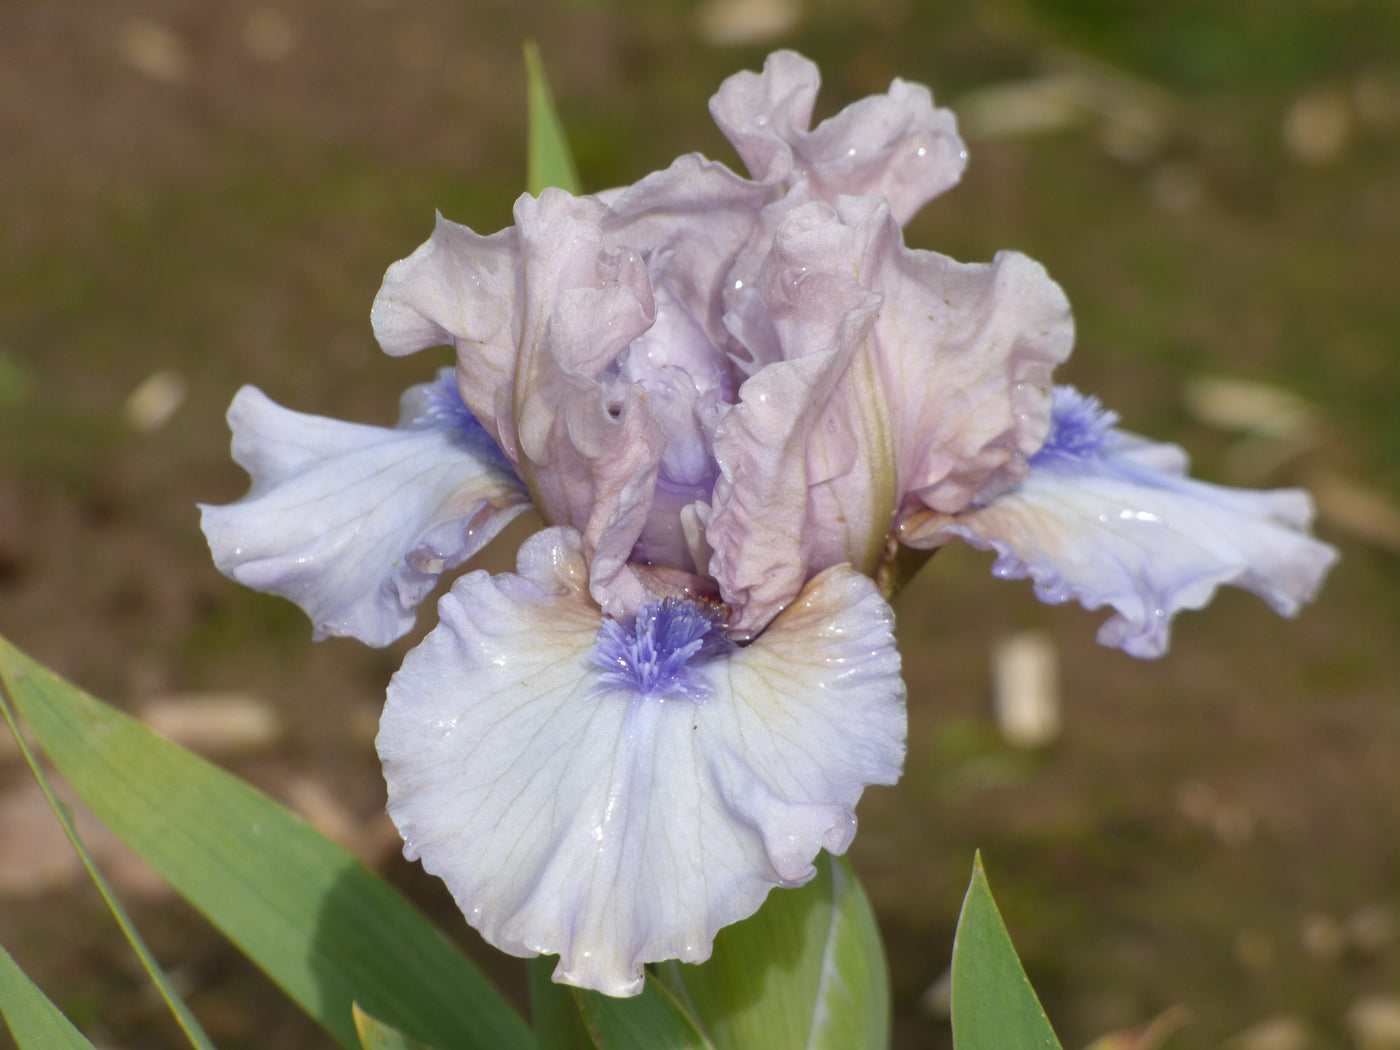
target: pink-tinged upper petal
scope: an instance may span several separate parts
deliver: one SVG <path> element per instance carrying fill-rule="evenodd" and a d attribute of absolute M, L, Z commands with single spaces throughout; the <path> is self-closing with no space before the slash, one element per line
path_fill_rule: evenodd
<path fill-rule="evenodd" d="M 464 563 L 530 504 L 527 493 L 484 431 L 469 417 L 452 412 L 422 412 L 427 387 L 411 389 L 404 397 L 408 418 L 397 428 L 359 425 L 290 411 L 275 404 L 254 387 L 244 387 L 229 408 L 234 458 L 252 476 L 252 488 L 242 500 L 223 506 L 201 505 L 203 526 L 218 569 L 244 585 L 294 600 L 312 620 L 316 637 L 349 636 L 376 647 L 388 644 L 412 628 L 417 604 L 432 590 L 442 572 Z"/>
<path fill-rule="evenodd" d="M 683 651 L 663 637 L 660 670 L 631 662 L 630 637 L 641 628 L 603 620 L 588 597 L 584 551 L 571 529 L 537 533 L 520 551 L 519 575 L 468 574 L 440 603 L 441 621 L 392 680 L 378 741 L 388 787 L 390 814 L 405 837 L 405 854 L 443 878 L 469 922 L 490 942 L 513 954 L 558 953 L 555 979 L 619 996 L 638 993 L 648 961 L 707 959 L 717 930 L 754 912 L 772 887 L 798 885 L 810 879 L 817 850 L 845 851 L 855 831 L 854 807 L 866 784 L 895 782 L 904 755 L 904 697 L 890 611 L 868 580 L 844 568 L 813 580 L 796 603 L 750 647 L 704 643 L 706 612 L 690 603 L 650 611 L 701 628 Z"/>
<path fill-rule="evenodd" d="M 547 191 L 538 200 L 522 197 L 515 211 L 523 249 L 524 282 L 539 310 L 525 315 L 512 391 L 519 469 L 548 522 L 573 526 L 581 535 L 591 560 L 590 580 L 596 600 L 611 614 L 620 615 L 642 598 L 641 588 L 625 566 L 649 513 L 665 439 L 637 387 L 618 378 L 616 362 L 630 344 L 650 328 L 657 313 L 645 264 L 630 248 L 608 244 L 599 223 L 605 208 L 597 199 L 573 198 L 559 191 Z"/>
<path fill-rule="evenodd" d="M 822 228 L 830 209 L 815 203 L 801 210 L 782 230 L 758 280 L 744 297 L 747 308 L 731 317 L 731 324 L 740 340 L 786 358 L 765 364 L 739 388 L 739 403 L 727 413 L 716 430 L 714 448 L 723 474 L 715 486 L 712 517 L 705 535 L 713 551 L 709 567 L 733 613 L 729 627 L 736 636 L 753 635 L 791 601 L 814 571 L 847 561 L 861 567 L 859 555 L 850 552 L 851 531 L 867 532 L 871 514 L 883 514 L 886 527 L 895 501 L 891 469 L 878 476 L 865 471 L 861 454 L 882 446 L 879 436 L 862 449 L 852 430 L 875 422 L 881 390 L 870 386 L 846 395 L 865 370 L 860 358 L 881 299 L 849 279 L 827 272 L 810 272 L 805 259 L 784 251 L 788 241 L 813 227 Z M 883 511 L 870 498 L 850 507 L 850 521 L 813 512 L 812 489 L 834 475 L 855 473 L 855 484 L 867 489 L 886 483 Z"/>
<path fill-rule="evenodd" d="M 576 527 L 593 562 L 591 580 L 595 596 L 610 613 L 620 614 L 640 597 L 639 584 L 625 564 L 642 539 L 642 556 L 688 572 L 696 568 L 678 527 L 680 508 L 707 493 L 716 471 L 707 443 L 721 404 L 733 394 L 730 370 L 713 340 L 722 338 L 720 281 L 752 233 L 767 190 L 693 155 L 629 188 L 580 199 L 556 190 L 517 201 L 515 227 L 487 239 L 442 220 L 428 244 L 388 272 L 374 311 L 376 331 L 394 353 L 446 340 L 457 348 L 461 396 L 498 439 L 548 522 Z M 667 506 L 651 510 L 659 481 L 666 490 Z"/>
<path fill-rule="evenodd" d="M 645 586 L 632 563 L 713 577 L 735 612 L 736 633 L 759 631 L 815 571 L 845 561 L 873 573 L 899 514 L 918 507 L 958 511 L 991 479 L 1013 485 L 1045 432 L 1050 369 L 1068 353 L 1072 332 L 1062 294 L 1033 262 L 1009 253 L 980 268 L 903 248 L 899 220 L 957 178 L 964 158 L 950 115 L 934 110 L 926 90 L 900 83 L 808 131 L 817 82 L 815 68 L 795 54 L 777 52 L 759 74 L 732 78 L 714 99 L 714 111 L 759 180 L 747 180 L 694 155 L 636 184 L 583 199 L 554 190 L 517 202 L 515 228 L 488 239 L 442 222 L 429 245 L 390 270 L 376 308 L 376 326 L 399 350 L 447 335 L 456 347 L 462 396 L 498 438 L 547 522 L 577 528 L 590 558 L 592 594 L 611 616 L 633 611 Z"/>
<path fill-rule="evenodd" d="M 620 564 L 627 559 L 688 571 L 704 571 L 693 562 L 691 539 L 681 526 L 685 506 L 707 499 L 718 471 L 710 445 L 714 427 L 736 384 L 722 346 L 729 338 L 721 323 L 723 281 L 735 258 L 755 236 L 755 223 L 767 191 L 700 156 L 689 155 L 632 186 L 598 195 L 596 200 L 606 208 L 597 218 L 604 248 L 636 257 L 650 289 L 649 326 L 623 328 L 630 341 L 608 344 L 609 367 L 600 378 L 608 389 L 611 407 L 627 415 L 633 407 L 647 423 L 646 447 L 660 459 L 645 470 L 635 456 L 600 465 L 633 493 L 649 497 L 649 506 L 627 505 L 633 513 L 613 527 L 612 563 L 595 557 L 592 576 L 593 594 L 614 615 L 635 598 L 635 590 L 611 591 L 634 582 Z M 591 344 L 602 345 L 619 327 L 579 326 Z M 577 517 L 565 519 L 583 531 L 586 547 L 596 542 Z"/>
<path fill-rule="evenodd" d="M 681 156 L 666 169 L 649 175 L 635 184 L 599 194 L 609 209 L 603 225 L 610 238 L 645 252 L 649 270 L 670 289 L 673 299 L 682 302 L 713 348 L 725 346 L 723 290 L 735 259 L 755 241 L 765 237 L 758 218 L 771 195 L 771 188 L 737 176 L 725 166 L 696 154 Z M 689 355 L 668 357 L 668 363 L 687 368 L 703 391 L 703 377 L 715 368 L 715 362 Z"/>
<path fill-rule="evenodd" d="M 931 508 L 948 512 L 961 509 L 994 476 L 1012 484 L 1025 470 L 1025 460 L 1040 446 L 1049 423 L 1053 369 L 1069 357 L 1075 337 L 1068 299 L 1040 264 L 1017 252 L 999 251 L 989 264 L 962 264 L 935 253 L 903 249 L 887 229 L 871 259 L 877 284 L 887 295 L 876 331 L 881 375 L 894 410 L 901 490 Z"/>
<path fill-rule="evenodd" d="M 1041 443 L 1049 422 L 1051 370 L 1069 354 L 1073 336 L 1067 301 L 1038 265 L 1015 253 L 1002 253 L 989 265 L 963 265 L 934 253 L 908 250 L 885 205 L 873 198 L 840 198 L 834 208 L 815 202 L 792 212 L 781 226 L 758 279 L 730 296 L 729 326 L 762 366 L 740 390 L 740 403 L 721 423 L 714 446 L 725 475 L 715 491 L 711 570 L 736 613 L 735 626 L 743 634 L 759 628 L 812 572 L 846 561 L 873 574 L 900 515 L 927 507 L 960 511 L 980 489 L 1014 484 Z"/>
<path fill-rule="evenodd" d="M 808 131 L 820 78 L 815 64 L 791 51 L 778 51 L 767 57 L 762 73 L 742 72 L 727 79 L 710 103 L 711 114 L 723 133 L 733 143 L 755 181 L 789 187 L 800 185 L 799 195 L 834 202 L 839 195 L 886 197 L 896 221 L 903 225 L 928 201 L 957 183 L 966 165 L 966 152 L 951 111 L 935 108 L 927 87 L 895 79 L 887 93 L 860 100 Z"/>
<path fill-rule="evenodd" d="M 513 378 L 521 328 L 518 294 L 519 235 L 512 227 L 485 238 L 439 215 L 432 237 L 407 258 L 390 266 L 370 312 L 374 334 L 385 352 L 397 356 L 444 344 L 458 348 L 460 391 L 466 405 L 508 455 L 514 456 L 514 433 L 508 414 L 502 426 L 500 400 Z"/>
<path fill-rule="evenodd" d="M 1138 657 L 1155 658 L 1167 650 L 1171 620 L 1179 610 L 1204 608 L 1221 584 L 1252 590 L 1281 615 L 1292 616 L 1314 595 L 1338 555 L 1334 548 L 1307 535 L 1313 512 L 1310 498 L 1300 490 L 1251 491 L 1218 486 L 1185 478 L 1186 458 L 1178 447 L 1150 442 L 1102 424 L 1097 404 L 1064 387 L 1056 393 L 1057 428 L 1021 483 L 980 506 L 955 515 L 931 513 L 909 519 L 904 529 L 913 546 L 934 546 L 956 537 L 998 553 L 992 572 L 1002 578 L 1032 578 L 1038 598 L 1052 604 L 1074 600 L 1090 610 L 1110 605 L 1116 612 L 1101 627 L 1097 640 Z"/>
<path fill-rule="evenodd" d="M 878 316 L 864 351 L 873 364 L 869 379 L 844 387 L 847 397 L 866 398 L 865 382 L 881 384 L 889 444 L 893 447 L 899 494 L 945 512 L 960 510 L 995 476 L 1011 484 L 1025 471 L 1025 460 L 1040 447 L 1049 424 L 1052 369 L 1068 357 L 1073 345 L 1073 321 L 1065 294 L 1039 264 L 1016 252 L 999 252 L 989 264 L 964 264 L 937 253 L 907 248 L 887 209 L 875 198 L 841 198 L 827 222 L 789 223 L 780 239 L 790 269 L 798 275 L 824 270 L 853 280 L 883 297 Z"/>

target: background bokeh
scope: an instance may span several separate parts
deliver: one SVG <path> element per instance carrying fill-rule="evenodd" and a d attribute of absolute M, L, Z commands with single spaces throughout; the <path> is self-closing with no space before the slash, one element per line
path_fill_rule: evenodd
<path fill-rule="evenodd" d="M 90 690 L 142 715 L 285 800 L 378 867 L 468 944 L 474 940 L 437 884 L 398 858 L 371 743 L 384 684 L 416 635 L 381 653 L 336 640 L 313 646 L 298 610 L 220 578 L 200 537 L 195 501 L 229 502 L 247 483 L 229 459 L 225 406 L 245 381 L 299 410 L 388 424 L 402 387 L 426 378 L 443 356 L 388 360 L 375 349 L 367 313 L 385 267 L 427 238 L 435 209 L 485 232 L 507 224 L 524 169 L 523 37 L 538 39 L 588 188 L 627 183 L 693 149 L 734 162 L 704 106 L 721 79 L 780 45 L 799 48 L 823 67 L 822 115 L 901 76 L 926 83 L 960 114 L 973 159 L 963 185 L 928 207 L 908 230 L 909 243 L 973 261 L 1015 247 L 1044 262 L 1074 302 L 1080 339 L 1064 375 L 1120 411 L 1128 427 L 1186 444 L 1202 477 L 1241 485 L 1308 484 L 1321 504 L 1320 533 L 1344 553 L 1320 600 L 1295 623 L 1278 620 L 1252 596 L 1231 593 L 1179 621 L 1170 656 L 1147 665 L 1093 644 L 1098 615 L 1037 605 L 1025 584 L 992 580 L 984 554 L 942 551 L 896 603 L 910 692 L 911 748 L 904 782 L 867 793 L 853 856 L 883 920 L 893 969 L 898 1047 L 948 1047 L 938 990 L 974 848 L 980 847 L 1013 935 L 1067 1048 L 1182 1006 L 1191 1017 L 1176 1045 L 1264 1050 L 1400 1046 L 1400 638 L 1400 382 L 1400 7 L 1389 0 L 998 0 L 706 0 L 466 0 L 69 0 L 0 3 L 0 632 Z M 64 850 L 11 750 L 0 747 L 0 940 L 100 1045 L 180 1046 L 97 898 Z M 88 834 L 218 1044 L 228 1048 L 329 1046 L 238 954 L 93 827 Z M 990 707 L 994 645 L 1020 631 L 1039 630 L 1058 656 L 1061 731 L 1030 750 L 1007 744 Z M 473 945 L 510 993 L 521 994 L 519 964 Z"/>

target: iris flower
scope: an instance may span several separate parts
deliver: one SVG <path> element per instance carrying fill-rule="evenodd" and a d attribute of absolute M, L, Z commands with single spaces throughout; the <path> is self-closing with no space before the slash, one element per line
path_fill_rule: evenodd
<path fill-rule="evenodd" d="M 388 270 L 371 315 L 377 339 L 392 356 L 450 344 L 457 368 L 406 394 L 398 427 L 361 426 L 292 413 L 245 388 L 230 409 L 235 458 L 254 479 L 242 501 L 202 509 L 217 566 L 238 581 L 297 601 L 317 631 L 383 646 L 411 628 L 417 603 L 521 511 L 533 506 L 543 524 L 520 548 L 516 573 L 461 575 L 439 603 L 439 622 L 392 679 L 378 739 L 392 815 L 410 856 L 444 879 L 470 924 L 511 954 L 558 953 L 555 979 L 621 996 L 640 991 L 647 962 L 707 959 L 717 929 L 754 913 L 771 888 L 808 881 L 818 851 L 844 852 L 856 831 L 855 805 L 866 785 L 895 783 L 905 755 L 906 713 L 887 584 L 901 549 L 930 550 L 956 537 L 996 552 L 996 575 L 1032 578 L 1039 598 L 1113 609 L 1099 640 L 1141 657 L 1162 653 L 1175 612 L 1204 605 L 1221 583 L 1248 588 L 1288 616 L 1313 595 L 1336 554 L 1308 535 L 1311 504 L 1301 491 L 1243 492 L 1189 480 L 1181 451 L 1126 434 L 1097 402 L 1051 381 L 1074 341 L 1068 301 L 1040 265 L 1013 251 L 975 265 L 904 246 L 902 228 L 925 202 L 958 182 L 967 158 L 953 118 L 920 86 L 900 81 L 811 128 L 818 70 L 784 51 L 724 82 L 709 108 L 749 175 L 692 154 L 632 185 L 581 198 L 553 189 L 517 200 L 513 225 L 488 237 L 441 218 L 427 243 Z"/>

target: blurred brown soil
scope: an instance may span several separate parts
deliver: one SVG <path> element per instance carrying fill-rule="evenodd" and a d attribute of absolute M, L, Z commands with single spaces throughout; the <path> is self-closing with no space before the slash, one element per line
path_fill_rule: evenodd
<path fill-rule="evenodd" d="M 86 688 L 124 707 L 221 727 L 201 746 L 359 851 L 475 952 L 521 998 L 519 965 L 480 946 L 436 883 L 398 858 L 371 742 L 385 682 L 416 635 L 380 653 L 337 640 L 315 646 L 297 609 L 232 585 L 210 565 L 194 504 L 234 500 L 247 482 L 229 459 L 224 408 L 245 381 L 299 410 L 390 422 L 400 393 L 444 358 L 385 359 L 372 343 L 367 312 L 384 268 L 427 237 L 435 208 L 485 231 L 505 225 L 524 176 L 520 39 L 538 37 L 589 186 L 629 181 L 692 148 L 728 157 L 703 104 L 726 72 L 759 64 L 764 48 L 706 45 L 681 4 L 294 0 L 208 6 L 163 0 L 0 5 L 0 632 Z M 997 583 L 974 551 L 941 552 L 897 603 L 910 694 L 911 748 L 904 782 L 868 793 L 853 854 L 886 928 L 895 986 L 897 1047 L 949 1046 L 946 1024 L 919 1004 L 945 967 L 974 848 L 980 848 L 1012 931 L 1067 1047 L 1183 1004 L 1193 1016 L 1178 1045 L 1210 1046 L 1261 1021 L 1291 1020 L 1317 1049 L 1353 1046 L 1345 1014 L 1361 997 L 1400 989 L 1400 846 L 1394 832 L 1400 789 L 1400 566 L 1384 535 L 1324 518 L 1322 531 L 1345 555 L 1320 601 L 1293 624 L 1237 593 L 1179 621 L 1171 655 L 1149 666 L 1094 646 L 1098 614 L 1035 604 L 1026 585 Z M 1081 346 L 1065 377 L 1102 395 L 1133 428 L 1184 442 L 1213 479 L 1265 485 L 1352 478 L 1386 507 L 1400 488 L 1400 428 L 1394 415 L 1400 176 L 1394 65 L 1329 53 L 1248 79 L 1149 84 L 1155 123 L 1136 141 L 1110 113 L 1083 111 L 1044 135 L 969 133 L 974 160 L 964 187 L 931 206 L 910 229 L 910 243 L 973 259 L 1015 246 L 1043 260 L 1076 304 Z M 0 746 L 0 940 L 99 1045 L 181 1045 L 97 899 L 50 833 L 14 754 Z M 856 9 L 817 4 L 786 40 L 823 61 L 826 110 L 901 76 L 931 82 L 942 102 L 1064 68 L 1078 38 L 1048 14 L 1057 4 L 928 5 L 888 0 Z M 89 836 L 219 1046 L 300 1047 L 330 1044 L 212 931 L 93 828 Z M 1059 652 L 1066 729 L 1053 746 L 1027 754 L 1002 743 L 988 709 L 991 643 L 1028 626 L 1048 631 Z M 1199 374 L 1238 376 L 1303 394 L 1324 422 L 1308 448 L 1262 459 L 1183 410 L 1182 385 Z M 1106 33 L 1097 59 L 1128 62 L 1127 44 Z M 129 397 L 161 373 L 137 421 Z M 510 544 L 499 543 L 483 564 L 509 568 Z"/>

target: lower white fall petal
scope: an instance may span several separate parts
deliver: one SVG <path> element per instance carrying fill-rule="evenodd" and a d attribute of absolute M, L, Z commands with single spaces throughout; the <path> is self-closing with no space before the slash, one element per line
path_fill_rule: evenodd
<path fill-rule="evenodd" d="M 610 635 L 587 590 L 587 567 L 576 532 L 556 527 L 534 535 L 521 549 L 518 575 L 465 575 L 439 605 L 440 624 L 408 658 L 391 683 L 378 741 L 388 786 L 390 814 L 405 838 L 405 854 L 444 879 L 466 917 L 491 943 L 513 954 L 559 953 L 555 979 L 618 996 L 641 991 L 644 963 L 674 958 L 694 963 L 708 958 L 717 929 L 754 913 L 772 887 L 801 885 L 813 875 L 817 851 L 844 852 L 855 831 L 854 807 L 867 783 L 892 784 L 900 774 L 905 748 L 904 693 L 890 610 L 869 580 L 843 565 L 819 574 L 757 640 L 742 649 L 726 642 L 668 662 L 664 638 L 651 677 L 634 684 L 599 657 L 629 628 L 610 620 Z"/>

